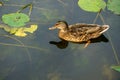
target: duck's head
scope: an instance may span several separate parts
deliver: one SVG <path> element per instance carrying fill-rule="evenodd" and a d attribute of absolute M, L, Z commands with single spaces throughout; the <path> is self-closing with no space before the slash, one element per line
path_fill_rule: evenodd
<path fill-rule="evenodd" d="M 68 25 L 66 21 L 59 21 L 52 27 L 48 29 L 51 30 L 58 28 L 57 29 L 63 30 L 67 30 L 68 29 Z"/>

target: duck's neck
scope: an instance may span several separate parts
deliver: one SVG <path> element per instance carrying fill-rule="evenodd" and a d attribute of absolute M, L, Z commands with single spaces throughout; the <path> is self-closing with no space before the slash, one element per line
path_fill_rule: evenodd
<path fill-rule="evenodd" d="M 68 32 L 68 28 L 63 28 L 65 29 L 61 29 L 60 32 L 64 32 L 64 33 Z"/>

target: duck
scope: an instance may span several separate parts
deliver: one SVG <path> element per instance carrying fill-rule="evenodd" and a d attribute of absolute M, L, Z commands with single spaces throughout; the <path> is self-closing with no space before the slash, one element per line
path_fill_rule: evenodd
<path fill-rule="evenodd" d="M 78 43 L 85 42 L 90 43 L 90 40 L 93 39 L 98 38 L 100 36 L 109 29 L 109 25 L 103 25 L 93 24 L 79 23 L 68 25 L 69 24 L 65 21 L 58 21 L 54 26 L 49 28 L 49 30 L 59 29 L 58 35 L 59 37 L 60 38 L 67 41 L 74 42 L 80 42 Z"/>

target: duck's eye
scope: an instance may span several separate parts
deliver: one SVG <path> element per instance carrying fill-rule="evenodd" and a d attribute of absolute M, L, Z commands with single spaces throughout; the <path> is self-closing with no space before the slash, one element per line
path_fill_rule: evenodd
<path fill-rule="evenodd" d="M 56 24 L 56 26 L 60 24 L 56 23 L 55 26 Z"/>

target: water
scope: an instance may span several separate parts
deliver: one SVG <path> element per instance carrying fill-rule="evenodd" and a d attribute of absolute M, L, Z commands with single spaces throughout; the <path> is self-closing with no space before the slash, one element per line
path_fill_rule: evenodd
<path fill-rule="evenodd" d="M 26 49 L 26 48 L 11 46 L 0 45 L 0 80 L 119 80 L 120 78 L 120 73 L 117 72 L 110 69 L 110 66 L 115 65 L 117 65 L 117 63 L 113 53 L 113 51 L 110 44 L 110 40 L 107 34 L 106 33 L 102 36 L 91 43 L 87 48 L 83 48 L 85 44 L 80 44 L 68 42 L 63 42 L 59 39 L 57 34 L 58 30 L 50 31 L 47 29 L 52 26 L 59 20 L 64 20 L 68 22 L 69 24 L 73 24 L 78 22 L 85 23 L 92 23 L 96 15 L 96 13 L 94 13 L 86 12 L 80 9 L 77 5 L 77 0 L 33 0 L 35 1 L 29 0 L 3 0 L 6 6 L 0 7 L 0 17 L 4 14 L 16 12 L 21 6 L 27 4 L 31 2 L 33 3 L 33 8 L 31 16 L 31 21 L 30 23 L 34 24 L 38 24 L 39 26 L 38 30 L 33 34 L 31 36 L 31 34 L 24 38 L 21 38 L 13 36 L 14 37 L 20 40 L 26 45 L 35 46 L 41 48 L 40 50 L 35 49 L 27 48 L 29 50 L 29 54 Z M 119 58 L 120 60 L 119 49 L 120 45 L 119 44 L 120 39 L 119 36 L 120 32 L 119 27 L 120 16 L 114 14 L 106 10 L 102 13 L 106 23 L 110 25 L 110 30 L 109 28 L 108 33 L 111 37 L 113 43 Z M 18 42 L 9 38 L 1 36 L 0 38 L 0 42 L 8 43 L 12 43 L 19 44 Z M 98 24 L 102 24 L 101 19 L 100 21 L 99 17 L 96 23 Z M 0 34 L 9 34 L 1 30 L 0 30 Z M 28 13 L 28 9 L 26 9 L 22 12 L 27 13 Z"/>

